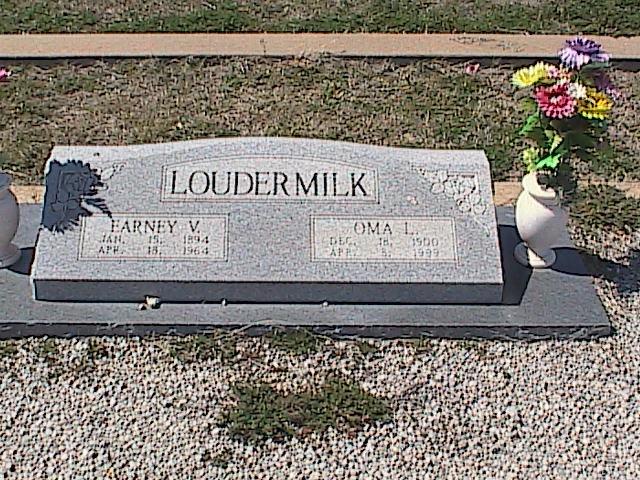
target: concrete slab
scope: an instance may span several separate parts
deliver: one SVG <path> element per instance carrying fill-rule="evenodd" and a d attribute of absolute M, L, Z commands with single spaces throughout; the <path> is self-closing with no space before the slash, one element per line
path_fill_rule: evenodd
<path fill-rule="evenodd" d="M 21 205 L 21 225 L 15 242 L 24 249 L 24 259 L 11 270 L 0 271 L 0 338 L 36 335 L 66 336 L 83 335 L 136 335 L 156 333 L 188 333 L 205 332 L 215 327 L 233 328 L 244 327 L 248 333 L 258 333 L 271 325 L 308 326 L 325 333 L 348 336 L 353 335 L 377 337 L 431 336 L 453 338 L 478 338 L 535 340 L 550 338 L 583 339 L 611 334 L 611 327 L 578 251 L 565 245 L 557 250 L 558 260 L 553 269 L 533 272 L 514 261 L 512 251 L 519 240 L 513 223 L 513 210 L 508 207 L 497 208 L 505 285 L 503 305 L 482 306 L 432 305 L 327 305 L 217 305 L 166 304 L 155 310 L 138 311 L 133 304 L 82 304 L 37 302 L 32 299 L 28 276 L 41 214 L 41 205 Z M 363 317 L 370 326 L 361 327 Z"/>

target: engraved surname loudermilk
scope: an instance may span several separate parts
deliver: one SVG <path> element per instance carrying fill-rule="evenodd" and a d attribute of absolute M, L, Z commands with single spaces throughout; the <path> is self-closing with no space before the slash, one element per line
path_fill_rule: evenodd
<path fill-rule="evenodd" d="M 378 182 L 376 169 L 348 163 L 318 158 L 285 156 L 247 156 L 216 157 L 215 158 L 178 163 L 164 166 L 162 170 L 161 202 L 188 202 L 251 201 L 321 201 L 358 203 L 359 202 L 374 203 L 378 202 Z"/>
<path fill-rule="evenodd" d="M 106 215 L 94 215 L 82 219 L 78 260 L 90 261 L 147 260 L 197 261 L 225 261 L 227 256 L 227 217 L 224 215 L 150 214 L 112 214 L 111 218 Z"/>
<path fill-rule="evenodd" d="M 396 262 L 408 261 L 413 262 L 457 262 L 457 255 L 455 225 L 453 218 L 437 217 L 322 216 L 311 216 L 311 257 L 313 261 Z"/>

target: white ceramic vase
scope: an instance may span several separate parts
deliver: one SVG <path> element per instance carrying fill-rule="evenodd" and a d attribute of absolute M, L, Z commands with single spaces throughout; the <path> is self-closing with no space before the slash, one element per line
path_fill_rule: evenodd
<path fill-rule="evenodd" d="M 568 217 L 567 213 L 560 205 L 558 194 L 551 188 L 544 188 L 537 182 L 537 173 L 533 172 L 524 176 L 522 182 L 523 190 L 516 203 L 515 214 L 516 226 L 522 242 L 516 246 L 514 253 L 515 258 L 523 265 L 535 268 L 546 268 L 552 266 L 556 259 L 556 254 L 552 248 L 562 235 L 565 230 Z"/>
<path fill-rule="evenodd" d="M 17 231 L 19 223 L 19 209 L 17 201 L 14 195 L 9 189 L 11 182 L 11 177 L 7 174 L 0 172 L 0 268 L 5 268 L 10 266 L 17 262 L 21 255 L 20 251 L 15 245 L 11 243 Z"/>

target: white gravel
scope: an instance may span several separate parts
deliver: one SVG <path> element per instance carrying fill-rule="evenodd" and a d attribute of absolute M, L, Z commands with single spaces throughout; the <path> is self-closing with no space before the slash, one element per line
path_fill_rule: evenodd
<path fill-rule="evenodd" d="M 616 331 L 612 337 L 591 341 L 497 342 L 428 341 L 418 346 L 398 341 L 375 342 L 379 350 L 363 356 L 353 343 L 328 341 L 325 350 L 306 356 L 295 356 L 278 351 L 257 339 L 240 338 L 235 359 L 183 363 L 167 354 L 168 338 L 127 339 L 19 340 L 17 354 L 0 356 L 0 479 L 201 479 L 426 479 L 529 479 L 640 479 L 640 296 L 636 261 L 618 270 L 614 281 L 597 279 L 596 284 Z M 370 425 L 358 432 L 344 433 L 333 430 L 285 442 L 254 445 L 233 440 L 218 424 L 222 410 L 231 405 L 230 386 L 239 381 L 261 381 L 287 393 L 320 384 L 331 373 L 343 374 L 374 394 L 387 398 L 394 410 L 392 423 Z M 600 255 L 623 263 L 628 260 L 630 247 L 640 248 L 639 235 L 615 240 L 616 248 L 599 248 Z M 97 344 L 108 354 L 91 362 L 89 353 Z M 42 350 L 52 343 L 57 351 L 50 360 Z"/>

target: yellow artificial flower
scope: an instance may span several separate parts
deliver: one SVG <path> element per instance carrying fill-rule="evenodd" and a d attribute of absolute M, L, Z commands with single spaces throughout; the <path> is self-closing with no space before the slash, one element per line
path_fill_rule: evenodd
<path fill-rule="evenodd" d="M 523 151 L 523 161 L 526 167 L 528 172 L 536 171 L 536 163 L 540 157 L 540 149 L 533 147 L 529 147 Z"/>
<path fill-rule="evenodd" d="M 560 135 L 556 134 L 555 133 L 550 149 L 551 153 L 552 152 L 562 143 L 563 139 Z"/>
<path fill-rule="evenodd" d="M 583 116 L 589 119 L 594 119 L 604 120 L 613 107 L 613 102 L 604 92 L 599 92 L 593 88 L 587 88 L 586 98 L 579 100 L 578 105 L 578 112 Z"/>
<path fill-rule="evenodd" d="M 533 85 L 539 81 L 547 78 L 550 66 L 543 62 L 539 62 L 534 65 L 520 69 L 514 73 L 512 80 L 513 84 L 521 88 Z"/>

